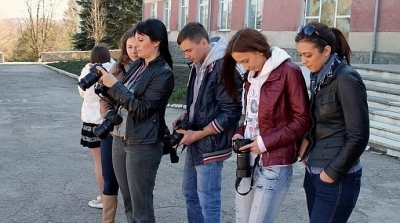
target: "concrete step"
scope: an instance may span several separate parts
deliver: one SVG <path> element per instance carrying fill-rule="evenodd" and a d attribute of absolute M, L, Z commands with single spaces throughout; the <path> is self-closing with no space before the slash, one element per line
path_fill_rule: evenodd
<path fill-rule="evenodd" d="M 363 76 L 366 75 L 379 77 L 395 79 L 400 80 L 400 70 L 396 70 L 392 69 L 393 70 L 379 69 L 374 69 L 364 68 L 353 66 L 353 67 L 359 74 Z"/>
<path fill-rule="evenodd" d="M 400 98 L 396 100 L 395 99 L 391 99 L 379 97 L 368 95 L 368 104 L 370 108 L 375 108 L 383 110 L 386 110 L 394 112 L 400 112 Z"/>
<path fill-rule="evenodd" d="M 374 121 L 376 120 L 370 120 L 370 128 L 371 134 L 372 134 L 383 137 L 389 139 L 397 141 L 398 141 L 400 145 L 400 126 L 385 123 Z"/>
<path fill-rule="evenodd" d="M 367 95 L 377 97 L 390 99 L 395 100 L 399 100 L 400 96 L 400 88 L 393 88 L 381 86 L 377 86 L 369 85 L 367 87 Z"/>
<path fill-rule="evenodd" d="M 370 135 L 369 142 L 369 146 L 373 149 L 375 149 L 384 152 L 389 155 L 396 157 L 400 157 L 400 152 L 399 141 L 389 139 L 379 136 L 375 135 L 371 133 Z"/>
<path fill-rule="evenodd" d="M 369 111 L 370 120 L 388 124 L 400 126 L 400 113 L 396 112 L 378 109 L 372 108 L 370 108 Z"/>

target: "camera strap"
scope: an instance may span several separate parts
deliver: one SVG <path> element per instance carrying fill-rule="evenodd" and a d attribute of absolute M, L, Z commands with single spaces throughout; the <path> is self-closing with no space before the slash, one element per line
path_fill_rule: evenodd
<path fill-rule="evenodd" d="M 260 155 L 259 153 L 255 159 L 254 165 L 252 169 L 252 173 L 251 178 L 250 188 L 247 192 L 243 193 L 240 193 L 238 190 L 238 188 L 242 179 L 243 178 L 236 178 L 235 187 L 237 193 L 244 196 L 245 195 L 246 195 L 252 190 L 254 181 L 254 172 L 256 168 L 259 164 L 260 159 Z"/>

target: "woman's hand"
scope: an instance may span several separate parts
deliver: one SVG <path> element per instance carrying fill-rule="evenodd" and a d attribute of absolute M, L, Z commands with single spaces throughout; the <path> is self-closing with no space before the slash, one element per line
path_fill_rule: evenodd
<path fill-rule="evenodd" d="M 303 139 L 301 143 L 301 146 L 300 146 L 298 154 L 299 154 L 300 158 L 302 158 L 303 157 L 307 147 L 309 143 L 310 142 L 306 139 Z M 302 162 L 305 166 L 307 161 L 305 157 L 301 162 Z"/>
<path fill-rule="evenodd" d="M 257 137 L 253 137 L 255 138 L 252 138 L 253 142 L 244 146 L 238 149 L 242 151 L 243 150 L 249 149 L 252 153 L 257 154 L 261 154 L 262 152 L 259 147 L 257 141 Z"/>
<path fill-rule="evenodd" d="M 101 98 L 99 99 L 100 107 L 100 114 L 103 119 L 104 117 L 108 111 L 111 107 L 111 102 L 107 99 Z"/>
<path fill-rule="evenodd" d="M 320 177 L 321 181 L 325 182 L 326 183 L 334 183 L 335 181 L 326 174 L 324 170 L 322 173 L 321 171 Z"/>
<path fill-rule="evenodd" d="M 100 71 L 102 74 L 98 82 L 110 88 L 118 81 L 115 76 L 112 75 L 105 71 L 102 67 L 98 66 L 95 68 Z"/>

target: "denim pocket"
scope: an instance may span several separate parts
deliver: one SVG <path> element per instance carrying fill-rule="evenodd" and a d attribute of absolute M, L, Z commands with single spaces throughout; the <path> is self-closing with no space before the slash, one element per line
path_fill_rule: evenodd
<path fill-rule="evenodd" d="M 269 180 L 273 180 L 278 179 L 279 175 L 279 169 L 267 167 L 261 167 L 259 171 L 260 171 L 261 175 L 265 177 L 265 178 Z"/>

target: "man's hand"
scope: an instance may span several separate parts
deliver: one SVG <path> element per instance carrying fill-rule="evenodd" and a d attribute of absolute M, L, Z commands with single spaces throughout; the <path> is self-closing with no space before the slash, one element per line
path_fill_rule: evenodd
<path fill-rule="evenodd" d="M 190 145 L 194 142 L 199 140 L 209 135 L 212 135 L 213 133 L 211 127 L 207 126 L 202 130 L 200 131 L 186 130 L 188 131 L 182 130 L 176 130 L 176 132 L 180 134 L 184 134 L 184 136 L 180 142 L 177 147 L 178 147 L 181 145 Z"/>

